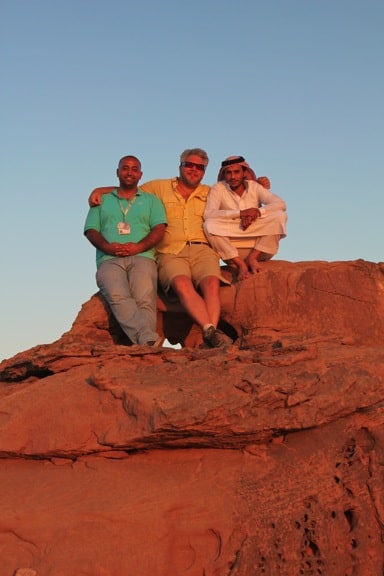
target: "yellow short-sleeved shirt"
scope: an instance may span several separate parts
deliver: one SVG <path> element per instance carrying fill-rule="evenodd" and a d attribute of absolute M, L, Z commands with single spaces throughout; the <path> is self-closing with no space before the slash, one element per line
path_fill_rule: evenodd
<path fill-rule="evenodd" d="M 172 179 L 163 179 L 150 181 L 140 186 L 142 190 L 153 194 L 162 200 L 166 212 L 168 224 L 163 240 L 155 247 L 159 253 L 177 254 L 185 247 L 187 242 L 208 242 L 203 230 L 203 216 L 206 204 L 207 196 L 210 189 L 208 185 L 200 184 L 186 201 L 177 190 L 177 185 L 178 181 L 176 177 Z"/>

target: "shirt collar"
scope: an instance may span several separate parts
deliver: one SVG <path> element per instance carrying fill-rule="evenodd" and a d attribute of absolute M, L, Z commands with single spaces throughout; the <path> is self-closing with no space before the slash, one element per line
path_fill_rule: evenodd
<path fill-rule="evenodd" d="M 116 196 L 118 198 L 122 198 L 118 196 L 118 188 L 116 187 L 112 192 L 112 194 Z M 142 189 L 138 188 L 136 194 L 138 196 L 142 195 L 145 192 Z"/>

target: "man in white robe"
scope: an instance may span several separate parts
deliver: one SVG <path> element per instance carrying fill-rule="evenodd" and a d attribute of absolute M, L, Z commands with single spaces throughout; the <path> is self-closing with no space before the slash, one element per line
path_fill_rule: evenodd
<path fill-rule="evenodd" d="M 257 179 L 255 173 L 249 166 L 242 156 L 231 156 L 222 162 L 217 182 L 211 189 L 208 195 L 204 216 L 204 229 L 210 243 L 213 248 L 228 265 L 236 267 L 238 280 L 243 280 L 249 277 L 250 273 L 257 273 L 260 269 L 260 262 L 269 260 L 277 253 L 280 239 L 286 237 L 286 224 L 287 218 L 285 202 L 278 196 L 269 190 L 269 180 L 265 177 Z"/>

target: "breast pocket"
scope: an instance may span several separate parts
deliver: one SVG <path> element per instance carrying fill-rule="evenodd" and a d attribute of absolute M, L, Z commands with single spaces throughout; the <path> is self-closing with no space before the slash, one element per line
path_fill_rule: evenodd
<path fill-rule="evenodd" d="M 183 218 L 184 208 L 182 204 L 176 201 L 168 201 L 165 205 L 166 214 L 168 222 L 169 221 L 171 221 L 175 219 L 181 219 Z"/>
<path fill-rule="evenodd" d="M 195 197 L 194 200 L 194 211 L 195 215 L 202 217 L 203 217 L 204 212 L 206 205 L 206 201 L 205 197 L 204 199 L 197 197 Z"/>

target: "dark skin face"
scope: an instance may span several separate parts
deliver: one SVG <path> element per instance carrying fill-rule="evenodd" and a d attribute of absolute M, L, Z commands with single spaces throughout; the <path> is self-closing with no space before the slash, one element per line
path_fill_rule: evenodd
<path fill-rule="evenodd" d="M 136 191 L 140 180 L 142 176 L 141 166 L 139 161 L 137 159 L 130 157 L 126 157 L 121 160 L 117 169 L 116 173 L 120 183 L 120 189 L 123 191 Z"/>

